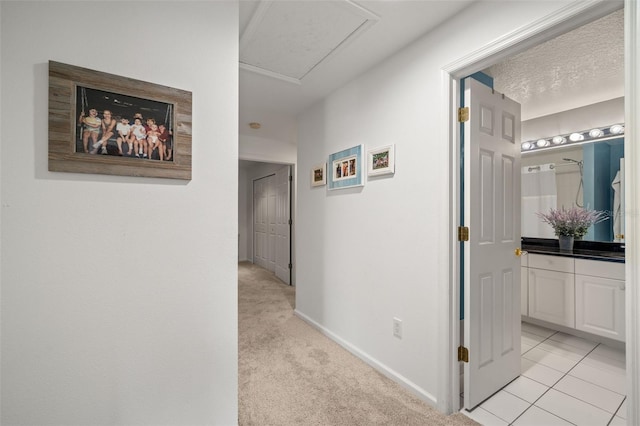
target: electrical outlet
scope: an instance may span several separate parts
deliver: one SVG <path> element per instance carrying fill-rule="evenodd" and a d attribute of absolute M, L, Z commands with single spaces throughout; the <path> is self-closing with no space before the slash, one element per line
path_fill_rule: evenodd
<path fill-rule="evenodd" d="M 394 317 L 393 320 L 393 335 L 401 340 L 402 336 L 402 320 Z"/>

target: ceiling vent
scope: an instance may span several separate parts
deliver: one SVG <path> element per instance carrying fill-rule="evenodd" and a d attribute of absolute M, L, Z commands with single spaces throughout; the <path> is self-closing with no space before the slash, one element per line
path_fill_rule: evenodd
<path fill-rule="evenodd" d="M 240 64 L 242 68 L 291 82 L 300 84 L 302 79 L 321 63 L 336 53 L 339 49 L 369 28 L 379 20 L 378 16 L 351 1 L 261 1 L 240 39 Z"/>

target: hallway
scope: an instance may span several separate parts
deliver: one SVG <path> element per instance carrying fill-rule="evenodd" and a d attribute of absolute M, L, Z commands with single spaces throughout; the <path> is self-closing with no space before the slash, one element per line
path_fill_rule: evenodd
<path fill-rule="evenodd" d="M 390 380 L 294 315 L 295 289 L 279 281 L 273 273 L 247 262 L 240 262 L 238 266 L 239 336 L 239 426 L 257 425 L 264 426 L 308 425 L 331 426 L 383 425 L 387 426 L 424 425 L 475 425 L 474 421 L 459 413 L 449 416 L 441 414 Z"/>

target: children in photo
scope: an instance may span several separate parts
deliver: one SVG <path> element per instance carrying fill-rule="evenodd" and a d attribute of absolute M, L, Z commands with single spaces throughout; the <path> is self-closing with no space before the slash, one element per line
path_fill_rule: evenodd
<path fill-rule="evenodd" d="M 120 121 L 116 126 L 116 131 L 118 136 L 117 141 L 119 155 L 123 155 L 122 145 L 124 141 L 127 145 L 128 153 L 131 156 L 133 151 L 132 146 L 132 142 L 130 139 L 131 126 L 129 123 L 129 119 L 123 116 Z"/>
<path fill-rule="evenodd" d="M 82 138 L 83 148 L 85 153 L 89 153 L 88 146 L 89 139 L 91 139 L 92 145 L 97 143 L 99 133 L 100 133 L 102 121 L 98 116 L 97 110 L 93 108 L 89 110 L 89 116 L 86 116 L 84 111 L 81 112 L 79 119 L 79 122 L 83 125 Z"/>
<path fill-rule="evenodd" d="M 133 151 L 130 151 L 130 155 L 135 155 L 135 157 L 140 157 L 143 152 L 146 157 L 147 142 L 146 144 L 146 131 L 144 127 L 140 118 L 135 118 L 134 123 L 131 127 L 132 138 L 133 142 Z"/>
<path fill-rule="evenodd" d="M 158 131 L 158 127 L 154 122 L 150 124 L 150 129 L 147 133 L 147 138 L 149 158 L 150 158 L 153 152 L 157 147 L 160 161 L 164 161 L 164 148 L 159 138 L 160 132 Z"/>

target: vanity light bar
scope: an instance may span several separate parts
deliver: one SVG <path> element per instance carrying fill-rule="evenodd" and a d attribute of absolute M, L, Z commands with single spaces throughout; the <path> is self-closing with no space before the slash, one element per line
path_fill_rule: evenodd
<path fill-rule="evenodd" d="M 531 151 L 540 150 L 562 145 L 579 144 L 599 140 L 605 140 L 620 137 L 624 135 L 624 124 L 614 124 L 609 126 L 590 129 L 578 132 L 574 132 L 556 136 L 523 142 L 521 145 L 521 152 L 525 153 Z"/>

